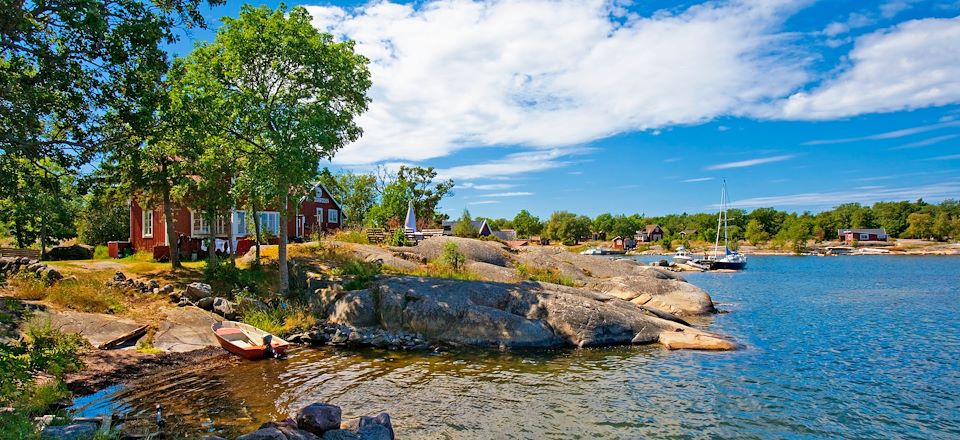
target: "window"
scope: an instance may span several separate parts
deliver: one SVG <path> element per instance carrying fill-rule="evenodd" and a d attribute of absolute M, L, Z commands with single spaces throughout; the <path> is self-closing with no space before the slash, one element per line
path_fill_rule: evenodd
<path fill-rule="evenodd" d="M 265 232 L 269 232 L 272 236 L 279 236 L 279 231 L 280 221 L 278 212 L 259 212 L 260 221 L 261 225 L 261 231 Z"/>
<path fill-rule="evenodd" d="M 340 224 L 339 223 L 339 211 L 335 209 L 329 209 L 328 212 L 328 223 Z"/>
<path fill-rule="evenodd" d="M 216 218 L 216 222 L 215 235 L 218 236 L 228 236 L 227 220 L 226 216 L 218 215 Z"/>
<path fill-rule="evenodd" d="M 324 220 L 323 214 L 323 208 L 316 208 L 316 220 L 315 220 L 317 224 L 321 224 Z"/>
<path fill-rule="evenodd" d="M 326 197 L 324 197 L 324 193 L 322 189 L 317 187 L 315 201 L 318 203 L 328 203 L 331 201 Z"/>
<path fill-rule="evenodd" d="M 153 213 L 152 209 L 144 209 L 142 212 L 142 236 L 145 238 L 149 238 L 153 237 Z"/>
<path fill-rule="evenodd" d="M 233 222 L 234 236 L 243 236 L 247 235 L 246 212 L 244 211 L 233 211 Z"/>
<path fill-rule="evenodd" d="M 190 235 L 194 236 L 209 235 L 210 233 L 210 226 L 203 217 L 203 213 L 192 211 L 190 211 L 190 224 L 192 225 L 190 228 Z"/>
<path fill-rule="evenodd" d="M 869 234 L 861 233 L 859 235 L 859 240 L 863 241 L 868 240 L 869 240 Z"/>

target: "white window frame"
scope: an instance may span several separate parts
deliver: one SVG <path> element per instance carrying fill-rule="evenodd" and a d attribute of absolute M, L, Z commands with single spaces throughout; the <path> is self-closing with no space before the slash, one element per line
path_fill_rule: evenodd
<path fill-rule="evenodd" d="M 323 223 L 324 221 L 324 208 L 320 207 L 316 207 L 316 214 L 315 212 L 316 223 L 319 225 Z"/>
<path fill-rule="evenodd" d="M 266 231 L 270 233 L 275 236 L 279 236 L 280 230 L 280 217 L 278 211 L 258 211 L 257 213 L 260 217 L 260 223 L 261 231 Z M 269 217 L 276 217 L 276 230 L 269 229 L 269 219 L 265 219 L 264 216 Z"/>
<path fill-rule="evenodd" d="M 153 209 L 142 209 L 142 238 L 151 238 L 154 236 L 153 225 Z"/>
<path fill-rule="evenodd" d="M 192 210 L 190 210 L 191 216 L 191 236 L 196 237 L 208 236 L 210 233 L 210 228 L 208 224 L 207 225 L 203 215 Z M 196 226 L 199 221 L 199 230 Z"/>
<path fill-rule="evenodd" d="M 333 224 L 340 224 L 339 215 L 339 210 L 335 209 L 328 209 L 327 212 L 327 222 Z"/>
<path fill-rule="evenodd" d="M 233 228 L 235 237 L 241 237 L 247 235 L 247 212 L 240 210 L 234 210 L 233 213 Z"/>

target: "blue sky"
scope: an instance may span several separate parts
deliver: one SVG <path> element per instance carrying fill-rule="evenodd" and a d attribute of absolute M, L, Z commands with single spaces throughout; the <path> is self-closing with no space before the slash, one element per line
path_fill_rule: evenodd
<path fill-rule="evenodd" d="M 726 178 L 734 206 L 818 211 L 840 203 L 884 200 L 960 198 L 960 1 L 748 1 L 684 2 L 653 1 L 441 0 L 413 2 L 304 2 L 319 29 L 357 41 L 357 50 L 372 59 L 371 110 L 361 118 L 365 138 L 341 151 L 330 165 L 334 169 L 365 170 L 409 164 L 434 167 L 458 183 L 454 193 L 441 206 L 454 217 L 467 207 L 474 215 L 511 217 L 522 208 L 544 217 L 561 208 L 593 216 L 603 212 L 659 214 L 714 210 L 719 199 L 720 179 Z M 214 31 L 194 30 L 171 49 L 185 54 L 197 40 L 211 40 Z M 206 11 L 215 27 L 220 16 L 238 16 L 240 1 Z"/>

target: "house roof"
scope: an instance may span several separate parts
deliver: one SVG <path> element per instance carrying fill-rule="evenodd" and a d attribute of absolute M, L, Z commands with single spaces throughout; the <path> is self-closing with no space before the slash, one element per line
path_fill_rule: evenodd
<path fill-rule="evenodd" d="M 486 223 L 486 220 L 472 220 L 471 223 L 473 227 L 479 231 L 481 231 Z M 445 228 L 449 227 L 451 228 L 457 224 L 460 220 L 450 220 L 442 222 L 442 226 Z"/>
<path fill-rule="evenodd" d="M 658 227 L 659 229 L 659 225 L 653 224 L 648 224 L 647 226 L 646 224 L 645 231 L 648 233 L 653 233 Z"/>
<path fill-rule="evenodd" d="M 516 240 L 517 236 L 516 231 L 511 229 L 504 229 L 499 231 L 492 231 L 493 235 L 502 240 L 507 241 Z"/>
<path fill-rule="evenodd" d="M 851 228 L 849 229 L 844 229 L 838 230 L 838 234 L 854 233 L 857 234 L 865 234 L 886 235 L 885 228 Z"/>
<path fill-rule="evenodd" d="M 698 229 L 685 229 L 687 230 L 683 230 L 679 233 L 686 235 L 696 234 L 697 230 Z"/>

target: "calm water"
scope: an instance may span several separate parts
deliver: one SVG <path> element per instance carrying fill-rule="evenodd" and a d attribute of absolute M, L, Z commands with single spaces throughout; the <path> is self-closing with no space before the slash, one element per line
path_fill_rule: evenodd
<path fill-rule="evenodd" d="M 295 411 L 309 402 L 328 401 L 340 405 L 349 417 L 386 411 L 392 415 L 399 438 L 429 439 L 440 438 L 696 438 L 719 437 L 762 438 L 959 438 L 960 426 L 960 259 L 947 257 L 756 257 L 750 259 L 748 270 L 737 274 L 690 274 L 687 279 L 709 291 L 724 313 L 697 324 L 735 338 L 745 348 L 731 353 L 670 352 L 654 346 L 526 352 L 458 352 L 435 355 L 412 355 L 398 352 L 299 349 L 287 361 L 241 362 L 221 370 L 168 373 L 141 386 L 111 389 L 77 402 L 87 416 L 115 409 L 133 415 L 149 415 L 154 404 L 163 403 L 183 430 L 175 435 L 198 435 L 208 432 L 234 434 Z"/>

